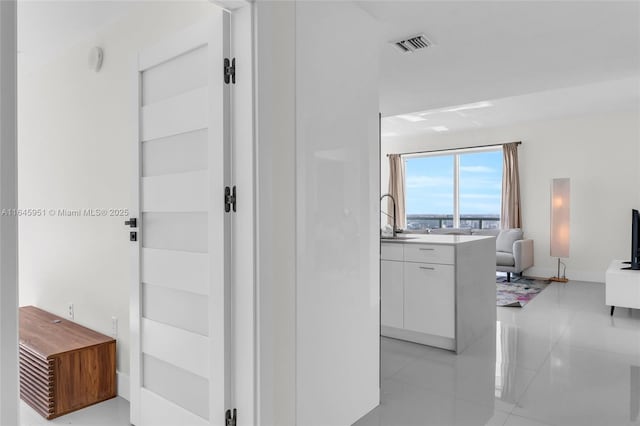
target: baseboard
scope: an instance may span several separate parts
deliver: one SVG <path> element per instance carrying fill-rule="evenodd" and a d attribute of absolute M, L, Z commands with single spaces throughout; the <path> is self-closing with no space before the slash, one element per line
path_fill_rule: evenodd
<path fill-rule="evenodd" d="M 117 387 L 117 395 L 130 402 L 130 384 L 129 375 L 125 373 L 119 372 L 121 371 L 116 371 Z"/>
<path fill-rule="evenodd" d="M 381 325 L 381 336 L 388 337 L 418 343 L 425 345 L 438 347 L 444 349 L 454 351 L 456 350 L 456 343 L 455 339 L 439 336 L 416 332 L 409 330 Z"/>
<path fill-rule="evenodd" d="M 606 268 L 601 271 L 590 271 L 576 270 L 568 267 L 566 274 L 569 281 L 581 281 L 599 283 L 604 283 L 604 276 Z M 539 267 L 535 266 L 523 272 L 524 276 L 533 278 L 538 277 L 542 279 L 548 279 L 558 274 L 557 268 Z"/>

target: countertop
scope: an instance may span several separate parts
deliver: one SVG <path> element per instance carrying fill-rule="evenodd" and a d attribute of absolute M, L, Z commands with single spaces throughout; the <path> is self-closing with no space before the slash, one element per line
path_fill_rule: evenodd
<path fill-rule="evenodd" d="M 395 239 L 380 239 L 380 243 L 401 244 L 432 244 L 451 245 L 455 245 L 489 239 L 495 239 L 495 236 L 467 235 L 453 235 L 431 234 L 398 234 L 402 237 Z"/>

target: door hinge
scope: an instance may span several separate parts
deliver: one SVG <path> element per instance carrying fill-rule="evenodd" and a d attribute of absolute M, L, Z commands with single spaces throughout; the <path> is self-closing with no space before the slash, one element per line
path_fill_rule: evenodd
<path fill-rule="evenodd" d="M 236 67 L 235 62 L 235 58 L 230 59 L 225 57 L 224 62 L 224 80 L 225 84 L 229 84 L 230 82 L 235 85 L 236 81 L 235 73 Z"/>
<path fill-rule="evenodd" d="M 235 211 L 236 213 L 236 188 L 234 185 L 231 189 L 229 186 L 225 187 L 225 201 L 224 199 L 225 206 L 225 212 L 230 212 L 232 208 L 234 213 Z"/>
<path fill-rule="evenodd" d="M 228 426 L 236 426 L 237 424 L 237 409 L 234 408 L 233 410 L 227 410 L 225 416 L 225 421 L 226 419 L 225 425 Z"/>

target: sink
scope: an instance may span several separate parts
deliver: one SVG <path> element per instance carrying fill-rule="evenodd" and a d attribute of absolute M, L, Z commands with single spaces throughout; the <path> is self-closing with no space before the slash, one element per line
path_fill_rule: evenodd
<path fill-rule="evenodd" d="M 379 238 L 382 240 L 406 240 L 418 238 L 416 236 L 399 234 L 394 237 L 382 236 Z"/>

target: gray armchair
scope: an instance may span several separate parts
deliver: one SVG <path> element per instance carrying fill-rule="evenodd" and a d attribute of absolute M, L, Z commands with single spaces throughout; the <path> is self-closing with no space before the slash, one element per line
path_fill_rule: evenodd
<path fill-rule="evenodd" d="M 529 239 L 523 239 L 523 234 L 521 229 L 510 229 L 500 231 L 496 240 L 496 270 L 500 272 L 507 272 L 507 281 L 511 282 L 511 273 L 521 273 L 525 270 L 533 266 L 534 262 L 533 247 L 533 240 Z"/>

